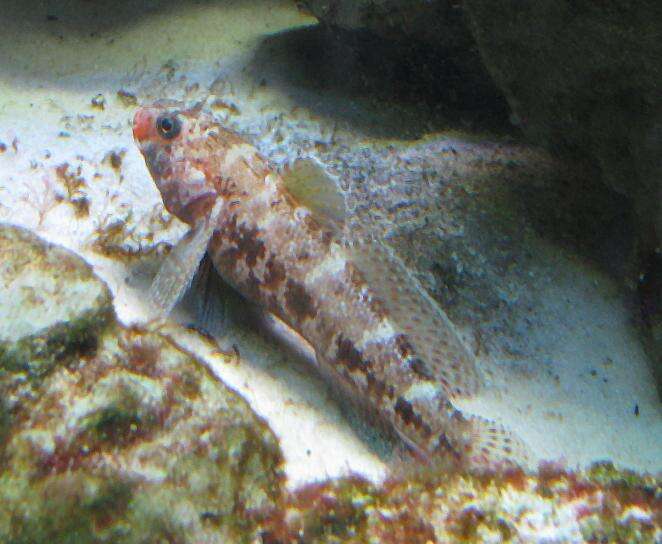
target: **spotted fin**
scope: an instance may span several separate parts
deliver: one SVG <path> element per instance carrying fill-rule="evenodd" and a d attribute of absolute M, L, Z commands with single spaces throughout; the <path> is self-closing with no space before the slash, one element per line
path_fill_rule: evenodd
<path fill-rule="evenodd" d="M 397 256 L 388 248 L 374 240 L 358 240 L 351 243 L 352 260 L 365 278 L 373 296 L 384 306 L 390 317 L 407 337 L 411 344 L 423 361 L 429 374 L 440 381 L 448 397 L 467 396 L 475 394 L 479 388 L 480 380 L 473 355 L 460 337 L 455 327 L 445 313 L 425 290 Z"/>
<path fill-rule="evenodd" d="M 316 159 L 304 159 L 297 161 L 283 172 L 282 176 L 286 190 L 298 203 L 308 208 L 319 223 L 324 227 L 333 232 L 341 232 L 345 222 L 345 201 L 344 196 L 338 185 L 330 176 Z"/>
<path fill-rule="evenodd" d="M 523 441 L 501 425 L 489 420 L 475 416 L 469 418 L 472 425 L 472 446 L 467 457 L 472 466 L 495 468 L 502 468 L 512 466 L 528 467 L 531 462 L 530 450 Z"/>
<path fill-rule="evenodd" d="M 151 304 L 164 316 L 169 315 L 177 303 L 188 289 L 205 254 L 215 226 L 222 204 L 220 198 L 212 210 L 210 216 L 198 222 L 176 245 L 165 259 L 151 285 L 148 292 L 148 298 Z"/>

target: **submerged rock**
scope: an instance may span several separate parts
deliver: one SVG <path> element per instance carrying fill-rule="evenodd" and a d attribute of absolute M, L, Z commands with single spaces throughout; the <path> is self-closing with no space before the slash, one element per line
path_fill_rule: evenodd
<path fill-rule="evenodd" d="M 598 6 L 591 2 L 560 3 L 543 0 L 522 6 L 518 3 L 469 0 L 464 4 L 480 51 L 489 71 L 506 96 L 525 133 L 533 140 L 555 150 L 571 152 L 593 160 L 599 167 L 602 178 L 622 193 L 629 195 L 648 218 L 662 227 L 660 174 L 662 165 L 660 161 L 662 109 L 659 92 L 662 81 L 662 47 L 659 36 L 662 7 L 659 2 L 645 1 L 632 6 L 617 2 Z"/>
<path fill-rule="evenodd" d="M 662 537 L 659 516 L 662 487 L 659 480 L 619 471 L 609 464 L 597 464 L 585 474 L 577 474 L 553 467 L 543 467 L 535 477 L 516 471 L 498 475 L 443 474 L 429 469 L 409 478 L 393 480 L 378 488 L 356 477 L 306 486 L 296 491 L 289 497 L 286 507 L 287 524 L 266 529 L 263 542 L 273 544 L 302 542 L 323 544 L 378 542 L 382 544 L 427 544 L 447 542 L 606 542 L 655 543 Z"/>
<path fill-rule="evenodd" d="M 93 352 L 98 332 L 113 319 L 112 299 L 108 288 L 93 274 L 90 266 L 66 250 L 40 240 L 25 229 L 17 227 L 1 227 L 0 235 L 0 372 L 21 373 L 32 379 L 41 377 L 60 364 L 64 364 L 82 354 Z"/>
<path fill-rule="evenodd" d="M 47 244 L 24 230 L 2 227 L 3 279 L 1 294 L 7 316 L 2 326 L 16 336 L 14 343 L 5 335 L 0 386 L 0 541 L 7 542 L 198 542 L 253 542 L 261 520 L 273 510 L 281 496 L 281 453 L 275 436 L 238 395 L 218 381 L 201 363 L 159 333 L 121 327 L 113 318 L 107 289 L 81 260 L 69 252 Z M 95 349 L 74 349 L 82 338 Z M 31 300 L 12 293 L 16 289 L 31 292 Z M 36 350 L 32 338 L 47 338 Z M 32 368 L 39 368 L 39 380 L 33 380 Z M 30 326 L 19 324 L 33 313 Z M 41 316 L 29 305 L 38 303 Z M 34 362 L 49 361 L 51 366 L 38 365 Z M 58 335 L 48 335 L 55 326 Z"/>
<path fill-rule="evenodd" d="M 306 8 L 316 17 L 326 24 L 350 30 L 368 30 L 384 37 L 399 40 L 405 37 L 427 42 L 435 46 L 470 47 L 473 42 L 468 26 L 464 20 L 462 11 L 457 2 L 450 0 L 363 0 L 356 1 L 336 0 L 305 0 L 298 3 Z"/>

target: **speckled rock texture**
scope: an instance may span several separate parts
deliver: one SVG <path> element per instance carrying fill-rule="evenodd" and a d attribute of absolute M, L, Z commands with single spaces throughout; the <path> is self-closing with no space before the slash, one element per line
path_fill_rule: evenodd
<path fill-rule="evenodd" d="M 1 227 L 0 232 L 0 372 L 21 372 L 30 377 L 37 377 L 46 373 L 59 363 L 70 357 L 93 349 L 97 332 L 113 319 L 112 301 L 108 288 L 94 276 L 89 265 L 71 256 L 67 251 L 39 240 L 27 230 L 16 227 Z"/>
<path fill-rule="evenodd" d="M 655 543 L 662 537 L 660 514 L 662 490 L 659 480 L 616 470 L 610 464 L 597 464 L 585 474 L 579 475 L 550 466 L 543 467 L 537 476 L 528 476 L 518 471 L 500 475 L 441 474 L 427 470 L 406 479 L 392 480 L 379 489 L 356 477 L 307 486 L 290 495 L 286 507 L 287 524 L 265 530 L 263 540 L 266 544 L 325 543 L 431 544 L 449 542 L 493 543 L 506 542 L 569 542 Z"/>
<path fill-rule="evenodd" d="M 0 294 L 6 316 L 3 331 L 13 326 L 14 343 L 5 335 L 0 370 L 0 542 L 183 542 L 255 542 L 260 521 L 271 513 L 281 496 L 281 453 L 275 436 L 238 395 L 218 381 L 202 364 L 158 332 L 122 328 L 114 320 L 107 289 L 77 256 L 45 243 L 22 229 L 2 227 L 0 234 L 3 273 Z"/>

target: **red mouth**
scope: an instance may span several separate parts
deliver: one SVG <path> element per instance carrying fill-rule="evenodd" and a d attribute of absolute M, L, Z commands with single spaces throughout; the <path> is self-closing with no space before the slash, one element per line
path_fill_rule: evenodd
<path fill-rule="evenodd" d="M 154 121 L 152 111 L 141 109 L 135 113 L 133 123 L 133 136 L 136 141 L 143 141 L 149 138 L 153 131 Z"/>

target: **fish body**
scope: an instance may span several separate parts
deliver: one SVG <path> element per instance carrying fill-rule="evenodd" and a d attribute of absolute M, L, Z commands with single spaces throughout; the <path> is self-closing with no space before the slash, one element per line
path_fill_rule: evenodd
<path fill-rule="evenodd" d="M 341 221 L 321 219 L 289 190 L 285 181 L 252 146 L 198 109 L 187 110 L 159 105 L 139 109 L 134 118 L 134 135 L 167 209 L 191 227 L 191 234 L 177 246 L 155 281 L 154 297 L 167 312 L 189 281 L 200 257 L 207 251 L 218 273 L 248 299 L 277 316 L 312 345 L 320 372 L 347 400 L 366 409 L 423 458 L 442 456 L 469 465 L 511 460 L 515 453 L 515 440 L 505 430 L 481 418 L 466 416 L 452 404 L 453 397 L 475 393 L 479 383 L 473 357 L 442 310 L 423 291 L 394 255 L 374 244 L 339 236 Z"/>

